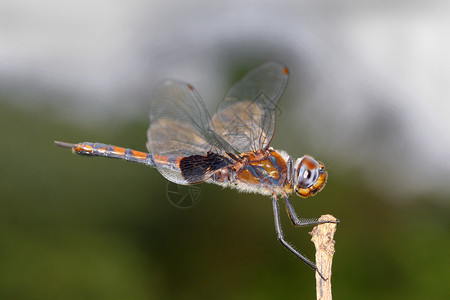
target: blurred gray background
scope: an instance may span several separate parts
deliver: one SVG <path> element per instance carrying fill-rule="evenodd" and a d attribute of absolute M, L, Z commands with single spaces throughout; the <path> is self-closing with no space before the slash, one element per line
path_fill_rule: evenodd
<path fill-rule="evenodd" d="M 170 78 L 188 82 L 196 87 L 213 113 L 229 87 L 250 69 L 270 59 L 287 65 L 292 76 L 280 104 L 275 137 L 271 145 L 276 149 L 283 149 L 295 158 L 309 153 L 325 163 L 329 171 L 328 186 L 313 199 L 293 199 L 300 215 L 313 218 L 329 212 L 343 221 L 338 228 L 333 283 L 335 297 L 345 299 L 442 299 L 450 295 L 445 283 L 449 276 L 450 114 L 450 1 L 160 1 L 38 1 L 0 1 L 0 127 L 2 133 L 0 167 L 0 262 L 0 294 L 6 299 L 107 299 L 265 298 L 314 297 L 314 274 L 280 246 L 275 238 L 270 200 L 262 196 L 242 194 L 203 184 L 200 204 L 188 210 L 175 209 L 166 199 L 166 181 L 155 170 L 119 161 L 78 157 L 53 146 L 53 139 L 71 142 L 98 141 L 145 151 L 148 108 L 153 88 L 162 79 Z M 309 256 L 314 256 L 306 229 L 294 229 L 283 219 L 288 239 Z"/>

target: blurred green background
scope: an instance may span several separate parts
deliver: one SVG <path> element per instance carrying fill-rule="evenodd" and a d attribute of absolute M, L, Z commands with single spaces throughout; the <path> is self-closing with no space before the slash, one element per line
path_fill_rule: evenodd
<path fill-rule="evenodd" d="M 323 2 L 311 1 L 228 1 L 221 4 L 198 0 L 175 5 L 165 1 L 140 2 L 61 2 L 48 0 L 34 4 L 10 0 L 0 3 L 0 166 L 0 299 L 315 299 L 315 279 L 313 271 L 284 248 L 276 239 L 270 198 L 202 184 L 200 203 L 189 209 L 174 208 L 167 196 L 167 181 L 154 169 L 118 160 L 77 156 L 52 144 L 55 139 L 68 142 L 101 142 L 145 151 L 148 108 L 153 86 L 163 77 L 191 82 L 199 91 L 212 113 L 227 89 L 248 70 L 267 60 L 277 60 L 289 66 L 291 77 L 277 113 L 276 135 L 270 146 L 287 151 L 294 159 L 308 153 L 324 162 L 329 173 L 328 184 L 317 196 L 305 199 L 292 196 L 292 202 L 301 218 L 331 214 L 342 220 L 337 230 L 332 282 L 334 299 L 450 299 L 450 206 L 450 160 L 448 154 L 450 136 L 448 95 L 449 47 L 447 30 L 449 19 L 437 1 L 420 1 L 380 5 L 378 0 L 357 5 L 352 1 Z M 315 249 L 308 234 L 311 228 L 293 228 L 282 207 L 282 222 L 286 238 L 311 259 Z"/>

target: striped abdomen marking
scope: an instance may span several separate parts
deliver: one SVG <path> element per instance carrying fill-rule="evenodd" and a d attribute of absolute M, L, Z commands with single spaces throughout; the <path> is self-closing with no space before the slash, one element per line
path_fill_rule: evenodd
<path fill-rule="evenodd" d="M 155 168 L 155 165 L 152 154 L 138 151 L 126 148 L 119 147 L 111 145 L 107 145 L 102 143 L 97 143 L 85 142 L 77 144 L 73 144 L 62 142 L 55 141 L 55 144 L 61 147 L 66 148 L 70 148 L 74 153 L 82 155 L 95 156 L 99 156 L 122 159 L 129 161 L 141 163 Z"/>
<path fill-rule="evenodd" d="M 151 154 L 130 149 L 99 143 L 84 142 L 76 144 L 55 141 L 55 144 L 61 147 L 70 149 L 77 154 L 89 156 L 99 156 L 122 159 L 129 161 L 141 163 L 153 167 L 157 167 L 163 173 L 162 169 L 166 169 L 181 173 L 186 183 L 197 183 L 206 180 L 208 175 L 210 175 L 215 171 L 231 164 L 231 160 L 215 153 L 209 153 L 205 156 L 197 155 L 186 157 L 171 157 Z"/>

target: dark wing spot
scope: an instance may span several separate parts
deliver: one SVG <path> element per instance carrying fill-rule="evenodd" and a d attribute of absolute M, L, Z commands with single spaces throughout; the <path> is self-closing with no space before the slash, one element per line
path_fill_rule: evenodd
<path fill-rule="evenodd" d="M 184 179 L 190 183 L 198 183 L 203 181 L 207 179 L 207 175 L 217 170 L 225 167 L 231 164 L 232 161 L 218 154 L 209 152 L 206 156 L 196 155 L 183 158 L 180 162 L 180 169 Z"/>

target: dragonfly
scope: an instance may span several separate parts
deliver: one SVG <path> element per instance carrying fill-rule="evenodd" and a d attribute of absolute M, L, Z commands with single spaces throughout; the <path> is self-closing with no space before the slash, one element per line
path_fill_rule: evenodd
<path fill-rule="evenodd" d="M 271 196 L 277 238 L 285 247 L 323 277 L 317 269 L 316 265 L 286 240 L 281 227 L 279 207 L 279 199 L 283 199 L 292 224 L 297 227 L 309 226 L 331 222 L 312 219 L 299 218 L 290 201 L 290 196 L 294 193 L 303 198 L 315 195 L 325 186 L 327 179 L 325 165 L 308 154 L 295 160 L 283 150 L 275 150 L 269 146 L 274 134 L 277 105 L 287 85 L 289 74 L 288 68 L 278 62 L 270 61 L 252 70 L 230 88 L 224 99 L 219 105 L 216 114 L 211 118 L 202 98 L 192 85 L 180 81 L 164 80 L 156 89 L 150 104 L 150 123 L 147 133 L 147 145 L 148 153 L 101 143 L 82 142 L 77 144 L 55 141 L 55 145 L 71 149 L 75 154 L 122 159 L 156 168 L 167 180 L 182 185 L 191 185 L 206 182 L 237 189 L 237 191 L 255 193 Z"/>

